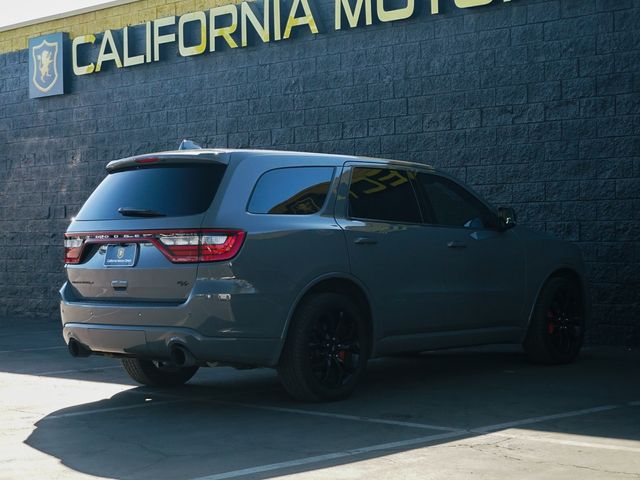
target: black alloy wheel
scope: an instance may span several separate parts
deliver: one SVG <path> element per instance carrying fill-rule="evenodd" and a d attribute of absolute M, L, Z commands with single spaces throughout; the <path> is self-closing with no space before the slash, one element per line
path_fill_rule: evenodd
<path fill-rule="evenodd" d="M 297 399 L 305 401 L 331 401 L 343 399 L 350 395 L 365 371 L 369 353 L 369 332 L 368 325 L 360 308 L 347 296 L 330 292 L 313 294 L 303 300 L 294 314 L 278 367 L 278 372 L 283 385 L 290 395 Z"/>
<path fill-rule="evenodd" d="M 579 285 L 571 279 L 564 277 L 552 277 L 544 286 L 540 292 L 523 346 L 527 354 L 532 360 L 540 363 L 555 364 L 570 363 L 578 356 L 583 342 L 585 330 L 585 309 L 583 297 Z"/>
<path fill-rule="evenodd" d="M 360 340 L 357 321 L 344 309 L 337 308 L 328 311 L 317 319 L 312 327 L 308 346 L 312 372 L 320 383 L 327 388 L 339 388 L 349 382 L 353 375 L 358 370 L 358 366 L 361 361 L 361 353 Z"/>
<path fill-rule="evenodd" d="M 546 311 L 547 325 L 547 334 L 551 345 L 554 351 L 561 355 L 571 354 L 575 349 L 576 345 L 582 341 L 583 315 L 581 311 L 580 301 L 574 288 L 571 288 L 571 284 L 567 283 L 566 285 L 557 289 Z"/>

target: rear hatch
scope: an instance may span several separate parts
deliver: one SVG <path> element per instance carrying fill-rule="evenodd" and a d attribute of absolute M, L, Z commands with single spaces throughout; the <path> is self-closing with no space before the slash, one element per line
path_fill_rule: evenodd
<path fill-rule="evenodd" d="M 195 156 L 176 155 L 157 157 L 139 157 L 113 162 L 107 167 L 109 174 L 91 195 L 78 213 L 65 235 L 65 259 L 67 275 L 73 293 L 78 300 L 132 302 L 167 302 L 178 303 L 187 299 L 196 279 L 198 263 L 202 261 L 219 261 L 234 254 L 242 240 L 242 232 L 201 230 L 204 216 L 216 196 L 226 169 L 226 163 Z"/>

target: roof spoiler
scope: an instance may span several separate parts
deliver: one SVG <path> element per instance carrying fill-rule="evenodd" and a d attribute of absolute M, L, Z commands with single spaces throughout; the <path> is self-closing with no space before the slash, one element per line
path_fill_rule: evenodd
<path fill-rule="evenodd" d="M 131 168 L 138 168 L 162 164 L 209 163 L 213 162 L 225 165 L 228 164 L 230 154 L 227 152 L 220 152 L 204 150 L 201 152 L 182 152 L 178 151 L 172 152 L 163 152 L 152 154 L 140 155 L 112 161 L 107 164 L 106 169 L 108 173 Z"/>

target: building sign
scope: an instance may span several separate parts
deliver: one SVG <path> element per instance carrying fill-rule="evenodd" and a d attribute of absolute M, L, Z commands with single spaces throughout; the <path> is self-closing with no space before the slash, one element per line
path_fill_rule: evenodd
<path fill-rule="evenodd" d="M 107 30 L 101 34 L 80 35 L 74 38 L 71 47 L 71 64 L 74 75 L 79 76 L 97 73 L 106 67 L 124 68 L 159 61 L 167 55 L 163 52 L 173 44 L 177 47 L 178 54 L 183 57 L 195 56 L 209 52 L 246 47 L 252 44 L 288 40 L 297 32 L 320 33 L 323 29 L 318 23 L 312 0 L 264 0 L 260 2 L 250 1 L 220 6 L 208 10 L 161 18 L 137 26 L 125 27 L 120 30 Z M 333 30 L 344 30 L 379 23 L 403 20 L 413 17 L 417 12 L 416 0 L 335 0 Z M 30 68 L 34 69 L 30 90 L 31 98 L 63 93 L 61 34 L 54 34 L 30 40 Z M 463 9 L 508 2 L 512 0 L 423 0 L 430 15 L 440 14 L 442 5 Z M 46 74 L 40 75 L 40 69 Z"/>
<path fill-rule="evenodd" d="M 64 94 L 64 45 L 66 33 L 55 33 L 30 39 L 29 42 L 29 97 L 33 98 Z"/>

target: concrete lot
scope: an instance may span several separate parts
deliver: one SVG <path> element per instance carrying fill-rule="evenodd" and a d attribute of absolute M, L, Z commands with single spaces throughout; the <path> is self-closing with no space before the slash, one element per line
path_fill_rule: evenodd
<path fill-rule="evenodd" d="M 350 400 L 331 404 L 300 404 L 288 399 L 272 370 L 236 371 L 228 368 L 202 369 L 186 387 L 174 390 L 155 390 L 134 385 L 115 360 L 98 357 L 74 360 L 66 353 L 56 321 L 7 321 L 0 322 L 0 479 L 62 478 L 221 479 L 225 478 L 384 479 L 522 478 L 531 479 L 640 479 L 640 357 L 637 352 L 620 349 L 588 349 L 577 364 L 558 367 L 531 366 L 517 349 L 499 347 L 432 353 L 411 357 L 372 361 L 366 381 Z"/>

